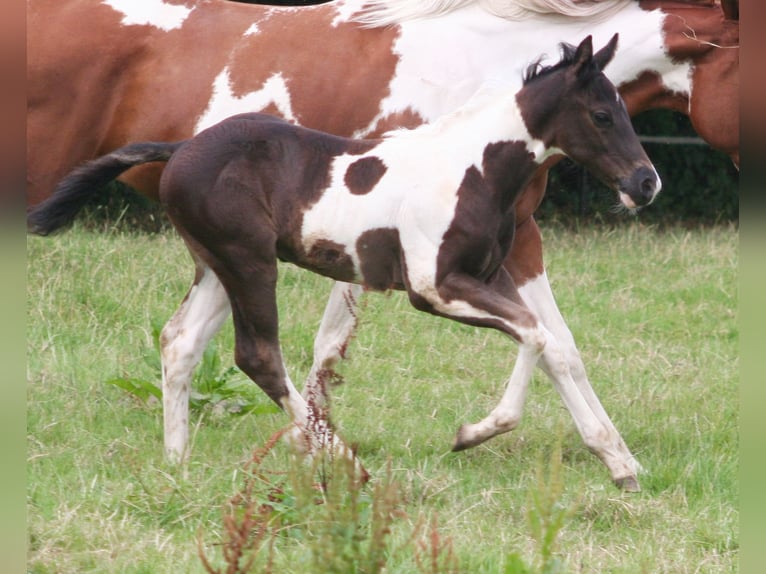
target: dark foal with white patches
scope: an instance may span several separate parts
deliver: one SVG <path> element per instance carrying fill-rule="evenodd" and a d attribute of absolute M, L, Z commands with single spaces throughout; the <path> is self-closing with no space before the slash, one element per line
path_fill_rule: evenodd
<path fill-rule="evenodd" d="M 543 161 L 562 153 L 583 164 L 617 192 L 625 206 L 647 205 L 661 188 L 658 177 L 634 133 L 622 99 L 602 71 L 615 54 L 617 35 L 594 55 L 590 36 L 576 48 L 564 45 L 562 61 L 550 67 L 530 65 L 521 90 L 490 82 L 463 107 L 433 123 L 410 131 L 395 131 L 378 140 L 346 139 L 299 127 L 265 114 L 243 114 L 229 118 L 185 142 L 133 144 L 91 162 L 64 180 L 53 196 L 29 215 L 30 230 L 45 235 L 67 224 L 96 188 L 136 164 L 169 160 L 161 181 L 160 198 L 203 273 L 163 332 L 163 382 L 166 449 L 170 455 L 188 454 L 188 408 L 168 393 L 189 384 L 192 366 L 176 360 L 173 342 L 196 304 L 225 309 L 227 301 L 195 299 L 193 291 L 215 276 L 224 286 L 233 312 L 237 365 L 286 411 L 308 439 L 310 450 L 327 444 L 326 428 L 291 382 L 283 364 L 279 342 L 276 299 L 277 261 L 287 261 L 334 279 L 359 283 L 373 290 L 406 289 L 412 304 L 420 310 L 469 324 L 497 329 L 518 342 L 520 350 L 505 393 L 497 407 L 482 421 L 459 428 L 453 449 L 468 448 L 515 427 L 519 421 L 530 375 L 542 355 L 586 445 L 604 462 L 618 486 L 635 491 L 638 466 L 616 431 L 595 417 L 580 393 L 573 393 L 568 365 L 555 340 L 523 302 L 508 272 L 501 265 L 513 242 L 515 200 Z M 215 325 L 195 325 L 201 337 Z"/>

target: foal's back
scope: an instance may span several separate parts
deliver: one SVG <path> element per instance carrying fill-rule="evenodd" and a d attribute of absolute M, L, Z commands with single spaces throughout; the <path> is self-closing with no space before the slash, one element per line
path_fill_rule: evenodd
<path fill-rule="evenodd" d="M 173 156 L 163 173 L 160 189 L 160 199 L 177 229 L 192 246 L 206 245 L 209 249 L 232 241 L 262 251 L 264 247 L 273 247 L 274 251 L 266 254 L 307 266 L 319 272 L 341 280 L 352 280 L 354 271 L 339 261 L 337 270 L 322 269 L 306 263 L 302 252 L 301 231 L 303 213 L 319 200 L 323 192 L 330 184 L 330 170 L 334 159 L 342 154 L 359 155 L 377 146 L 378 140 L 358 140 L 339 137 L 295 125 L 272 115 L 257 113 L 235 115 L 206 130 L 184 144 Z"/>
<path fill-rule="evenodd" d="M 215 192 L 225 191 L 230 200 L 226 202 L 230 209 L 237 209 L 236 197 L 252 199 L 262 195 L 270 212 L 279 217 L 285 216 L 277 212 L 290 204 L 309 204 L 316 200 L 316 196 L 327 182 L 327 176 L 332 159 L 344 153 L 358 154 L 373 148 L 376 142 L 348 139 L 293 125 L 275 116 L 259 113 L 251 113 L 233 116 L 202 132 L 174 154 L 163 174 L 161 200 L 171 214 L 189 213 L 202 208 L 211 210 L 210 217 L 223 206 L 213 199 Z M 271 188 L 278 184 L 279 194 L 271 194 Z M 279 202 L 280 197 L 290 198 L 288 202 Z"/>

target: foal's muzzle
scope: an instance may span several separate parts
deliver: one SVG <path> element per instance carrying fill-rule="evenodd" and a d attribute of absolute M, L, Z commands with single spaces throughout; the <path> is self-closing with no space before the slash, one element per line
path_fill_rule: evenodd
<path fill-rule="evenodd" d="M 619 187 L 619 193 L 620 199 L 625 206 L 631 209 L 648 205 L 652 202 L 661 188 L 661 181 L 656 171 L 653 167 L 648 167 L 642 166 L 634 171 L 630 177 L 622 180 Z"/>

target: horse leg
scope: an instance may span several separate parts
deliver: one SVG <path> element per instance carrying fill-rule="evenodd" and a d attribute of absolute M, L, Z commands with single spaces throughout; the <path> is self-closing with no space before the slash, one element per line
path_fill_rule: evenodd
<path fill-rule="evenodd" d="M 641 470 L 641 466 L 628 448 L 625 442 L 596 395 L 585 372 L 585 367 L 572 335 L 557 307 L 545 275 L 544 274 L 519 289 L 523 297 L 534 311 L 540 314 L 541 320 L 551 334 L 551 338 L 559 348 L 559 352 L 553 355 L 545 351 L 540 359 L 540 366 L 551 379 L 580 430 L 584 418 L 597 417 L 604 431 L 597 436 L 589 437 L 581 432 L 586 445 L 611 469 L 621 469 L 613 477 L 616 484 L 624 490 L 633 491 L 640 490 L 636 476 Z"/>
<path fill-rule="evenodd" d="M 180 307 L 163 328 L 160 338 L 160 350 L 162 366 L 162 384 L 165 452 L 170 461 L 179 462 L 188 457 L 189 419 L 189 400 L 193 370 L 199 362 L 207 345 L 228 315 L 230 308 L 227 296 L 219 280 L 209 268 L 198 261 L 195 280 Z"/>
<path fill-rule="evenodd" d="M 493 282 L 488 285 L 464 275 L 447 276 L 439 290 L 442 300 L 437 310 L 460 321 L 497 328 L 517 340 L 520 346 L 518 356 L 504 393 L 498 405 L 479 423 L 462 425 L 458 431 L 453 449 L 460 450 L 477 445 L 494 436 L 512 430 L 519 422 L 531 374 L 539 358 L 543 356 L 555 385 L 572 416 L 576 426 L 586 445 L 607 466 L 617 486 L 631 490 L 638 489 L 634 468 L 629 464 L 632 459 L 619 442 L 615 444 L 609 431 L 594 414 L 572 379 L 562 350 L 553 336 L 524 304 L 512 280 L 505 270 L 501 270 Z"/>
<path fill-rule="evenodd" d="M 329 385 L 340 380 L 334 370 L 335 365 L 346 356 L 347 346 L 356 329 L 357 323 L 357 303 L 363 291 L 362 286 L 338 281 L 333 285 L 314 344 L 313 363 L 304 385 L 303 396 L 313 410 L 322 411 L 325 419 L 329 417 Z M 297 425 L 287 437 L 294 447 L 299 449 L 306 442 L 302 440 L 302 430 Z"/>
<path fill-rule="evenodd" d="M 357 323 L 357 303 L 364 289 L 359 285 L 341 282 L 335 282 L 325 309 L 317 336 L 314 343 L 313 363 L 307 379 L 303 393 L 304 397 L 312 396 L 315 400 L 326 401 L 326 384 L 335 380 L 334 367 L 341 359 L 345 358 L 348 345 L 356 329 Z"/>
<path fill-rule="evenodd" d="M 487 283 L 460 273 L 452 273 L 443 278 L 437 290 L 430 289 L 421 293 L 410 293 L 410 301 L 418 309 L 472 325 L 494 328 L 509 336 L 519 344 L 519 352 L 503 396 L 496 408 L 486 417 L 478 423 L 461 425 L 452 448 L 457 451 L 475 446 L 496 435 L 510 431 L 517 426 L 520 421 L 527 388 L 538 359 L 546 344 L 546 334 L 535 315 L 525 307 L 518 295 L 506 270 L 501 268 L 491 282 Z"/>
<path fill-rule="evenodd" d="M 534 221 L 530 218 L 523 227 L 517 228 L 516 244 L 523 246 L 524 254 L 512 251 L 505 263 L 506 268 L 510 271 L 521 297 L 529 308 L 534 311 L 548 330 L 560 349 L 568 369 L 569 375 L 557 368 L 557 361 L 547 353 L 543 353 L 539 365 L 553 381 L 566 403 L 565 395 L 573 395 L 578 392 L 587 403 L 587 411 L 578 410 L 570 411 L 573 417 L 586 417 L 595 416 L 600 422 L 605 430 L 604 442 L 616 458 L 623 461 L 617 466 L 626 466 L 631 472 L 625 477 L 615 478 L 616 482 L 623 481 L 617 485 L 626 490 L 639 490 L 634 476 L 641 471 L 641 466 L 631 453 L 620 434 L 603 407 L 588 379 L 584 365 L 574 339 L 557 306 L 545 272 L 542 266 L 542 248 L 539 229 Z M 570 380 L 575 383 L 576 391 L 567 387 Z M 530 269 L 539 269 L 539 273 L 530 273 Z M 532 260 L 540 262 L 536 265 L 529 265 Z M 524 260 L 524 266 L 517 263 Z"/>
<path fill-rule="evenodd" d="M 285 368 L 278 336 L 278 314 L 276 296 L 277 274 L 276 242 L 274 238 L 256 235 L 249 238 L 247 266 L 242 264 L 241 257 L 245 244 L 238 245 L 235 253 L 228 253 L 225 247 L 218 246 L 216 255 L 188 237 L 187 242 L 200 257 L 208 263 L 209 284 L 215 285 L 222 304 L 228 303 L 211 331 L 215 333 L 230 307 L 232 312 L 235 334 L 235 361 L 238 367 L 266 393 L 279 407 L 285 410 L 299 431 L 296 437 L 299 441 L 292 445 L 298 450 L 309 454 L 326 449 L 334 454 L 354 459 L 356 467 L 364 478 L 368 475 L 347 446 L 336 436 L 329 424 L 325 411 L 304 398 L 296 389 Z M 199 349 L 200 354 L 204 348 L 203 344 Z M 203 275 L 203 283 L 207 275 Z"/>

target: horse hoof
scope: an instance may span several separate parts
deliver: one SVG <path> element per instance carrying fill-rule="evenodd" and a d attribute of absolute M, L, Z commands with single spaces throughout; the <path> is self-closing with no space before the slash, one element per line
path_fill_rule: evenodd
<path fill-rule="evenodd" d="M 640 492 L 641 490 L 640 486 L 635 475 L 628 475 L 628 476 L 614 480 L 615 485 L 620 489 L 625 492 Z"/>
<path fill-rule="evenodd" d="M 452 452 L 458 452 L 475 446 L 483 441 L 477 441 L 475 437 L 469 437 L 468 425 L 464 424 L 458 429 L 452 448 Z"/>

